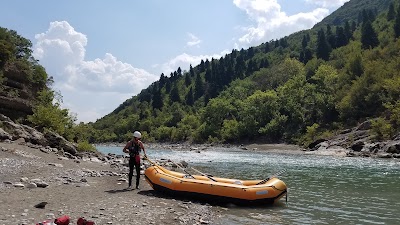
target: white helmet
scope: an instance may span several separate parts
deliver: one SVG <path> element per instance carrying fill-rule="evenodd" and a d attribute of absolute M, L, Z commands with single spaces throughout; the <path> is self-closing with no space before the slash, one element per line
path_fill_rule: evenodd
<path fill-rule="evenodd" d="M 141 133 L 139 131 L 135 131 L 133 134 L 133 136 L 137 138 L 141 138 Z"/>

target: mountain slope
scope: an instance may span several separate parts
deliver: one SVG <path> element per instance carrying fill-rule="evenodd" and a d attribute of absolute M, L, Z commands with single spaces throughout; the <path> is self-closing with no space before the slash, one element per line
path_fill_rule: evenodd
<path fill-rule="evenodd" d="M 115 141 L 124 141 L 130 138 L 134 130 L 141 130 L 145 139 L 151 141 L 234 142 L 238 140 L 262 140 L 272 142 L 308 142 L 320 136 L 328 135 L 335 130 L 346 128 L 371 117 L 379 117 L 383 111 L 388 115 L 395 113 L 400 104 L 396 102 L 400 94 L 399 72 L 396 63 L 399 58 L 399 39 L 394 37 L 395 20 L 387 21 L 385 7 L 387 0 L 374 1 L 373 5 L 381 7 L 368 10 L 372 3 L 368 1 L 352 0 L 330 16 L 344 22 L 347 18 L 340 15 L 362 15 L 361 21 L 339 26 L 324 26 L 325 20 L 312 29 L 296 33 L 278 40 L 273 40 L 248 49 L 235 50 L 221 58 L 203 61 L 188 71 L 183 71 L 179 68 L 168 76 L 161 74 L 160 79 L 136 96 L 127 100 L 111 113 L 95 122 L 93 126 L 98 132 L 94 139 L 100 142 Z M 397 118 L 388 116 L 375 125 L 376 131 L 383 138 L 398 130 Z"/>
<path fill-rule="evenodd" d="M 388 9 L 389 5 L 393 0 L 351 0 L 338 9 L 334 12 L 325 18 L 319 23 L 314 27 L 320 27 L 328 25 L 335 25 L 333 26 L 343 25 L 345 21 L 361 21 L 360 14 L 363 10 L 373 10 L 373 12 L 377 14 Z"/>

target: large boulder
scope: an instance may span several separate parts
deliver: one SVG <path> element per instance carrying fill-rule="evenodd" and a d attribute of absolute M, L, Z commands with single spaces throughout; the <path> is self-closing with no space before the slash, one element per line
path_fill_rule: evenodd
<path fill-rule="evenodd" d="M 12 136 L 1 128 L 0 129 L 0 140 L 8 140 L 6 139 L 11 140 L 12 138 Z"/>
<path fill-rule="evenodd" d="M 384 148 L 384 152 L 394 154 L 399 154 L 400 152 L 400 141 L 392 141 L 387 144 L 386 145 Z"/>
<path fill-rule="evenodd" d="M 43 145 L 43 146 L 47 145 L 47 141 L 42 133 L 33 128 L 28 126 L 15 123 L 9 118 L 5 116 L 0 114 L 0 119 L 1 127 L 3 128 L 4 132 L 8 133 L 11 138 L 7 138 L 9 139 L 16 140 L 22 138 L 26 141 L 34 144 Z"/>
<path fill-rule="evenodd" d="M 77 153 L 76 147 L 70 142 L 60 135 L 56 133 L 51 131 L 47 131 L 44 135 L 48 142 L 48 144 L 49 146 L 54 148 L 61 149 L 65 152 L 67 152 L 73 155 L 76 155 Z"/>

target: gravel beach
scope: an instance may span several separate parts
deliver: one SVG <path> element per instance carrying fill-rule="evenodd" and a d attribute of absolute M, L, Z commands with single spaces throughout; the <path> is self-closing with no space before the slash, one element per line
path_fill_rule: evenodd
<path fill-rule="evenodd" d="M 161 195 L 153 191 L 141 175 L 140 190 L 126 190 L 127 184 L 127 177 L 125 172 L 118 168 L 114 168 L 108 163 L 95 158 L 70 159 L 39 147 L 29 146 L 24 142 L 0 142 L 0 224 L 34 224 L 49 219 L 54 219 L 67 214 L 71 219 L 70 224 L 75 224 L 80 216 L 99 224 L 212 224 L 213 220 L 220 216 L 220 212 L 225 209 L 218 206 L 212 206 L 208 204 L 173 198 Z M 42 202 L 46 205 L 42 208 L 38 208 L 34 205 Z"/>

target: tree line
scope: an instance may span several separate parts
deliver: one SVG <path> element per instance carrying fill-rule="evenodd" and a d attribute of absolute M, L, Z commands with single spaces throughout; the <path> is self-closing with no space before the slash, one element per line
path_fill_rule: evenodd
<path fill-rule="evenodd" d="M 312 29 L 303 31 L 247 49 L 234 50 L 219 59 L 206 59 L 185 71 L 180 68 L 168 75 L 161 74 L 159 79 L 137 95 L 125 101 L 111 113 L 93 123 L 83 124 L 75 124 L 76 119 L 68 110 L 60 107 L 61 95 L 51 89 L 52 78 L 44 72 L 38 78 L 44 85 L 38 90 L 32 114 L 20 120 L 42 129 L 51 129 L 72 140 L 82 144 L 105 142 L 123 142 L 131 138 L 134 130 L 142 131 L 144 141 L 152 142 L 235 142 L 261 140 L 267 142 L 287 142 L 305 145 L 318 138 L 327 137 L 369 119 L 373 119 L 372 128 L 376 139 L 388 139 L 400 130 L 400 80 L 398 64 L 400 55 L 400 4 L 396 1 L 392 1 L 386 10 L 363 7 L 361 12 L 354 8 L 341 10 L 354 10 L 351 14 L 358 15 L 357 20 L 345 20 L 341 23 L 316 26 Z M 0 34 L 0 65 L 3 72 L 7 63 L 14 63 L 20 56 L 32 69 L 41 65 L 31 57 L 31 42 L 4 28 Z M 23 42 L 7 40 L 7 34 Z M 5 78 L 0 72 L 0 81 L 4 82 Z M 7 46 L 13 42 L 13 47 Z"/>
<path fill-rule="evenodd" d="M 399 58 L 400 8 L 398 2 L 392 1 L 388 10 L 379 12 L 375 9 L 364 9 L 358 13 L 358 20 L 346 21 L 341 25 L 329 25 L 299 32 L 289 36 L 246 49 L 235 50 L 218 59 L 205 60 L 195 67 L 190 66 L 189 72 L 179 69 L 168 76 L 161 74 L 160 79 L 139 94 L 126 101 L 110 114 L 92 124 L 97 133 L 93 140 L 101 142 L 124 141 L 132 135 L 133 130 L 142 130 L 147 141 L 166 141 L 178 142 L 182 141 L 203 142 L 233 142 L 245 140 L 263 140 L 273 142 L 283 141 L 306 144 L 316 138 L 329 136 L 342 129 L 352 126 L 369 118 L 375 118 L 374 129 L 377 138 L 388 138 L 399 130 L 398 121 L 400 83 L 397 64 Z"/>

